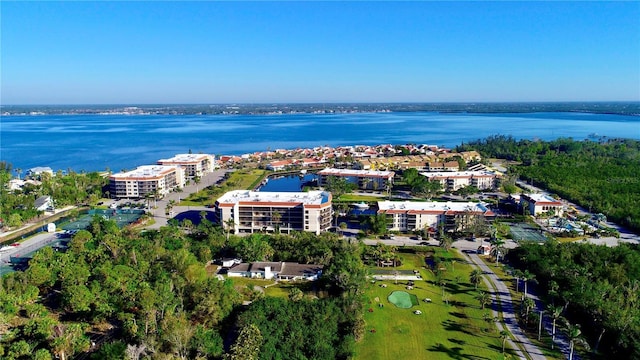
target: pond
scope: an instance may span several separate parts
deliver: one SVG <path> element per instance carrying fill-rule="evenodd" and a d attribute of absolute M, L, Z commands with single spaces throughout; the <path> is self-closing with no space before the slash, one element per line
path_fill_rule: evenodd
<path fill-rule="evenodd" d="M 273 192 L 301 192 L 304 186 L 316 186 L 317 177 L 316 174 L 305 174 L 304 176 L 297 174 L 291 174 L 289 175 L 276 175 L 268 178 L 268 181 L 263 185 L 258 188 L 258 191 Z"/>

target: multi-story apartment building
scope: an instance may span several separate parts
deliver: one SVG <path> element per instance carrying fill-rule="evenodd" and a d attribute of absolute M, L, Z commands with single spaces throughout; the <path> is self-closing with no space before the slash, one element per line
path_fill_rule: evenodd
<path fill-rule="evenodd" d="M 205 154 L 178 154 L 173 157 L 168 159 L 162 159 L 157 161 L 157 164 L 169 166 L 179 166 L 183 168 L 187 177 L 193 177 L 197 176 L 200 177 L 210 172 L 212 172 L 215 166 L 215 159 L 213 155 Z"/>
<path fill-rule="evenodd" d="M 424 172 L 420 174 L 426 177 L 431 181 L 436 181 L 440 182 L 444 190 L 455 191 L 466 186 L 474 186 L 481 190 L 486 190 L 493 189 L 498 187 L 501 176 L 499 173 L 490 171 L 457 171 L 453 172 Z"/>
<path fill-rule="evenodd" d="M 148 165 L 143 165 L 131 171 L 121 173 L 113 174 L 109 177 L 110 183 L 110 196 L 117 198 L 142 198 L 148 195 L 156 195 L 161 197 L 173 190 L 177 188 L 181 188 L 185 186 L 184 170 L 178 166 Z"/>
<path fill-rule="evenodd" d="M 413 231 L 427 229 L 436 230 L 441 223 L 446 230 L 458 230 L 465 218 L 469 222 L 471 217 L 477 216 L 481 216 L 488 220 L 492 220 L 496 215 L 482 203 L 468 202 L 420 202 L 398 201 L 382 201 L 378 203 L 378 214 L 386 214 L 389 220 L 389 230 L 400 231 Z"/>
<path fill-rule="evenodd" d="M 217 219 L 226 230 L 229 226 L 229 219 L 233 219 L 233 229 L 235 233 L 273 232 L 277 230 L 281 232 L 300 231 L 313 232 L 317 234 L 330 228 L 332 217 L 332 197 L 330 193 L 325 191 L 293 192 L 257 192 L 245 190 L 234 190 L 226 193 L 216 201 L 215 208 Z"/>
<path fill-rule="evenodd" d="M 344 178 L 348 181 L 357 184 L 359 189 L 374 190 L 384 190 L 388 183 L 393 183 L 393 180 L 395 173 L 391 171 L 358 170 L 350 169 L 343 169 L 327 168 L 318 172 L 318 186 L 325 186 L 330 177 L 340 177 Z"/>

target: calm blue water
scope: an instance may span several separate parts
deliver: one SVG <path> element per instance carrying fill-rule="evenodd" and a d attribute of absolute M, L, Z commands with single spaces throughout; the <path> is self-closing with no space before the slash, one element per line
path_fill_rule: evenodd
<path fill-rule="evenodd" d="M 296 192 L 301 191 L 304 184 L 316 179 L 318 177 L 314 174 L 307 174 L 302 177 L 298 175 L 294 175 L 280 176 L 269 178 L 269 181 L 264 185 L 259 188 L 259 191 L 272 192 Z"/>
<path fill-rule="evenodd" d="M 306 114 L 286 115 L 220 115 L 198 116 L 144 115 L 136 116 L 112 115 L 3 116 L 0 120 L 0 159 L 12 163 L 14 168 L 26 169 L 37 166 L 48 166 L 56 170 L 92 171 L 129 169 L 188 151 L 217 154 L 239 154 L 270 149 L 363 144 L 361 145 L 421 143 L 452 147 L 461 143 L 497 134 L 511 135 L 517 138 L 540 139 L 548 140 L 563 137 L 582 139 L 593 133 L 613 137 L 640 138 L 640 117 L 629 116 L 574 113 L 488 114 L 448 114 L 416 112 L 412 113 L 370 113 L 323 115 Z"/>

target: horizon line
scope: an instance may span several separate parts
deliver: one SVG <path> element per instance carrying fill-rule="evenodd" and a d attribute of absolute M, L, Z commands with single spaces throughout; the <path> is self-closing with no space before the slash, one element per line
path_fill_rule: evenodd
<path fill-rule="evenodd" d="M 223 102 L 217 103 L 213 102 L 209 103 L 202 102 L 186 103 L 50 103 L 28 104 L 0 104 L 0 107 L 11 106 L 107 106 L 188 106 L 253 105 L 360 105 L 394 105 L 423 104 L 436 105 L 440 104 L 463 105 L 490 104 L 564 104 L 587 103 L 640 103 L 640 100 L 551 100 L 547 101 L 537 100 L 532 101 L 417 101 L 395 102 L 292 102 Z"/>

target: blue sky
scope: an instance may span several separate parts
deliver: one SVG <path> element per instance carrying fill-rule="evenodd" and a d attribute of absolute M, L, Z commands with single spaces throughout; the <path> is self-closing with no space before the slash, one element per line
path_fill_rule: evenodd
<path fill-rule="evenodd" d="M 335 102 L 599 101 L 640 100 L 640 2 L 186 2 L 1 2 L 1 104 L 87 104 Z"/>

